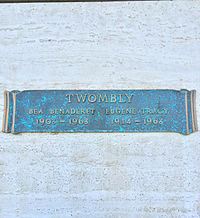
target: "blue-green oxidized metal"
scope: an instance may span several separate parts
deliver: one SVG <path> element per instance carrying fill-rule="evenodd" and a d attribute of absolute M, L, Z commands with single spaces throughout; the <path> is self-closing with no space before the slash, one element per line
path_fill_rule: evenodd
<path fill-rule="evenodd" d="M 25 91 L 5 91 L 4 96 L 5 100 L 4 105 L 3 132 L 21 133 L 22 132 L 178 132 L 186 135 L 191 133 L 197 131 L 197 125 L 195 105 L 195 99 L 196 91 L 180 90 L 27 90 Z"/>

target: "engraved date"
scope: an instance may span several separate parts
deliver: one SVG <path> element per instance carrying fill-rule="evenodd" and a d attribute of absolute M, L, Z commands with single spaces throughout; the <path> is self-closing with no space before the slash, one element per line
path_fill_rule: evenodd
<path fill-rule="evenodd" d="M 112 119 L 111 122 L 112 125 L 118 124 L 119 125 L 130 125 L 134 123 L 136 124 L 140 123 L 146 125 L 150 125 L 148 124 L 155 125 L 162 125 L 163 123 L 163 118 L 148 118 L 140 120 L 133 120 L 129 118 L 130 119 L 114 118 L 116 119 Z"/>
<path fill-rule="evenodd" d="M 36 124 L 39 125 L 43 126 L 44 125 L 48 125 L 52 124 L 55 125 L 56 121 L 55 123 L 55 119 L 44 119 L 40 118 L 42 119 L 36 119 Z"/>

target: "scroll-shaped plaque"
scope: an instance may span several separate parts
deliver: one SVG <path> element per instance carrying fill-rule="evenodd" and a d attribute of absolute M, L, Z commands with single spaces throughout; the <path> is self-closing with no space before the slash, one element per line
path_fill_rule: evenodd
<path fill-rule="evenodd" d="M 5 100 L 4 107 L 3 132 L 9 133 L 36 132 L 176 132 L 187 135 L 193 132 L 197 131 L 197 125 L 195 105 L 195 99 L 196 91 L 179 90 L 27 90 L 25 91 L 5 91 L 4 96 Z"/>

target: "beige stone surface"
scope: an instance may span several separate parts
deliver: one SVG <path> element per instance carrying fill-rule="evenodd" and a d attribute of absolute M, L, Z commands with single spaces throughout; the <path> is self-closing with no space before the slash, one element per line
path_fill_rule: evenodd
<path fill-rule="evenodd" d="M 184 1 L 180 3 L 170 2 L 126 2 L 98 3 L 0 4 L 0 126 L 3 118 L 3 90 L 46 89 L 143 89 L 160 88 L 179 89 L 184 88 L 197 90 L 197 115 L 199 127 L 200 115 L 200 6 L 199 2 L 188 2 Z M 0 218 L 65 218 L 72 217 L 83 218 L 87 217 L 96 218 L 145 218 L 166 217 L 195 218 L 200 217 L 200 132 L 186 136 L 170 133 L 105 133 L 27 134 L 11 135 L 0 132 Z"/>

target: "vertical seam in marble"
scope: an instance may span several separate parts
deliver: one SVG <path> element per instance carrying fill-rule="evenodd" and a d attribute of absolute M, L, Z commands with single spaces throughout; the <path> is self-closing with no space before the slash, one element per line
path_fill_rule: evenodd
<path fill-rule="evenodd" d="M 12 133 L 14 133 L 15 122 L 15 118 L 16 106 L 16 93 L 13 93 L 13 116 L 12 129 Z"/>

